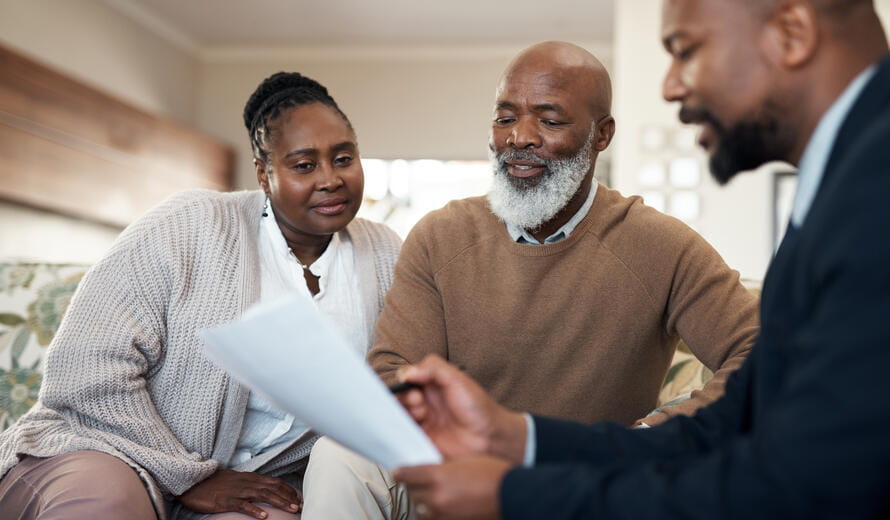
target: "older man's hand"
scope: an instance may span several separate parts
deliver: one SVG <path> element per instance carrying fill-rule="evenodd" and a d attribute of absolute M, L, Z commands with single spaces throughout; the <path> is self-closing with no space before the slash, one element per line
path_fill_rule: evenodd
<path fill-rule="evenodd" d="M 526 423 L 524 417 L 501 406 L 491 399 L 479 385 L 463 372 L 438 356 L 429 355 L 418 364 L 404 369 L 400 375 L 403 381 L 420 385 L 420 389 L 409 390 L 400 397 L 401 402 L 437 447 L 446 459 L 474 455 L 495 455 L 518 465 L 522 463 L 525 450 L 526 434 Z"/>
<path fill-rule="evenodd" d="M 398 468 L 393 474 L 394 478 L 405 485 L 420 517 L 425 520 L 454 520 L 465 519 L 484 520 L 500 518 L 499 492 L 501 481 L 512 466 L 509 462 L 494 457 L 482 456 L 474 456 L 451 460 L 439 465 L 430 465 Z"/>

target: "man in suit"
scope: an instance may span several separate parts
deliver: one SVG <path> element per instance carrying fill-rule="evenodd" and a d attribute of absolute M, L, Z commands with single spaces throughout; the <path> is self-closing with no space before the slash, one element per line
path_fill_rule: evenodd
<path fill-rule="evenodd" d="M 521 414 L 496 405 L 471 379 L 438 358 L 429 358 L 402 373 L 403 379 L 423 385 L 405 396 L 402 401 L 446 456 L 445 464 L 399 469 L 394 477 L 407 485 L 421 513 L 430 518 L 866 518 L 890 516 L 890 376 L 890 239 L 890 60 L 886 38 L 871 0 L 664 0 L 662 39 L 673 60 L 664 81 L 664 98 L 681 103 L 680 119 L 703 127 L 699 142 L 709 153 L 712 172 L 721 182 L 770 160 L 784 160 L 799 166 L 799 183 L 788 232 L 767 274 L 762 297 L 760 337 L 747 361 L 727 382 L 725 396 L 690 418 L 679 417 L 648 430 L 630 430 L 605 422 L 590 426 Z"/>

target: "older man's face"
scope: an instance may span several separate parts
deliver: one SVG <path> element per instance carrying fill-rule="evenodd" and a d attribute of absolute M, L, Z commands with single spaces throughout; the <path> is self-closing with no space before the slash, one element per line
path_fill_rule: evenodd
<path fill-rule="evenodd" d="M 590 82 L 581 80 L 569 70 L 531 59 L 517 65 L 507 73 L 498 88 L 490 145 L 494 176 L 489 202 L 493 212 L 505 222 L 527 229 L 537 229 L 549 221 L 573 199 L 583 182 L 592 172 L 595 156 L 592 152 L 594 118 L 591 112 Z"/>
<path fill-rule="evenodd" d="M 545 164 L 548 160 L 567 159 L 576 155 L 589 143 L 594 120 L 590 110 L 590 93 L 585 91 L 584 85 L 565 70 L 546 70 L 528 66 L 515 68 L 504 77 L 498 89 L 491 134 L 490 146 L 495 155 L 500 156 L 506 152 L 521 151 L 519 159 L 509 159 L 503 164 L 511 180 L 517 186 L 536 186 L 544 176 L 550 174 Z"/>
<path fill-rule="evenodd" d="M 685 123 L 694 123 L 702 127 L 698 143 L 709 152 L 711 172 L 719 183 L 726 183 L 740 171 L 753 169 L 770 160 L 782 159 L 788 145 L 788 131 L 780 116 L 782 108 L 787 103 L 778 91 L 774 65 L 769 62 L 762 46 L 769 39 L 768 28 L 762 16 L 754 12 L 749 2 L 740 0 L 664 0 L 662 31 L 663 44 L 673 59 L 664 80 L 663 93 L 666 100 L 679 102 L 681 106 L 679 117 Z"/>

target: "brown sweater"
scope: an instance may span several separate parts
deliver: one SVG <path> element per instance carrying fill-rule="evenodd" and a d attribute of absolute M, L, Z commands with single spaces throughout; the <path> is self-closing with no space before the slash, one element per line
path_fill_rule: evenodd
<path fill-rule="evenodd" d="M 462 367 L 501 403 L 514 409 L 585 422 L 608 420 L 630 425 L 653 409 L 679 337 L 683 338 L 698 358 L 716 373 L 714 379 L 687 402 L 645 421 L 653 425 L 674 414 L 688 413 L 720 396 L 727 374 L 741 365 L 758 332 L 757 301 L 739 282 L 739 277 L 704 239 L 681 222 L 645 206 L 639 197 L 626 198 L 600 185 L 590 212 L 566 240 L 547 245 L 521 245 L 514 242 L 482 197 L 455 201 L 421 219 L 404 243 L 368 359 L 385 380 L 391 381 L 398 366 L 419 361 L 428 353 L 436 353 Z"/>

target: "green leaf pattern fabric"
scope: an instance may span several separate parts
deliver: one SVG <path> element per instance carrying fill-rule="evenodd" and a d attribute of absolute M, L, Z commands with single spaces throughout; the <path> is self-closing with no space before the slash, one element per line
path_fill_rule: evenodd
<path fill-rule="evenodd" d="M 77 285 L 87 269 L 85 265 L 12 262 L 0 262 L 0 431 L 8 427 L 36 402 L 42 378 L 42 363 L 45 352 L 54 335 L 69 304 Z"/>

